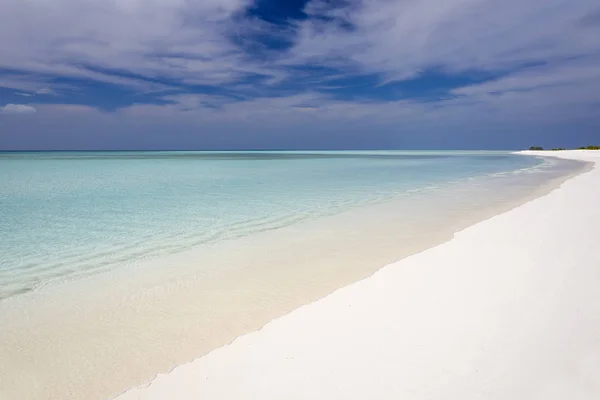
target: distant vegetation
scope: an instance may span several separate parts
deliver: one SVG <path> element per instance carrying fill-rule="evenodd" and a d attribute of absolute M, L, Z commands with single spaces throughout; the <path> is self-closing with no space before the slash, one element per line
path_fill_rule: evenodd
<path fill-rule="evenodd" d="M 596 146 L 590 145 L 586 147 L 580 147 L 576 149 L 585 150 L 600 150 L 600 146 Z M 539 146 L 532 146 L 528 149 L 531 151 L 539 151 L 544 150 L 544 148 Z M 552 148 L 552 151 L 560 151 L 565 150 L 567 149 L 561 147 L 559 148 Z"/>

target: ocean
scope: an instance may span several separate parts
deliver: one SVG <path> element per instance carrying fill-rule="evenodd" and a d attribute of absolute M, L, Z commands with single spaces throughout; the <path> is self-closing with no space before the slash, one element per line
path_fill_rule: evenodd
<path fill-rule="evenodd" d="M 369 205 L 403 199 L 408 203 L 460 187 L 474 190 L 492 182 L 498 188 L 531 185 L 564 173 L 573 163 L 559 160 L 545 160 L 502 152 L 407 151 L 329 152 L 258 152 L 64 152 L 0 153 L 0 299 L 41 288 L 54 282 L 100 273 L 242 237 L 332 215 Z M 468 205 L 469 197 L 461 200 Z"/>

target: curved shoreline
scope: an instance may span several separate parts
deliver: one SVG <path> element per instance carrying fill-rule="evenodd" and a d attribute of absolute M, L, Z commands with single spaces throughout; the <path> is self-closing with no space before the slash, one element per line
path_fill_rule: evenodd
<path fill-rule="evenodd" d="M 348 235 L 342 242 L 331 232 L 318 232 L 323 226 L 313 222 L 294 228 L 296 241 L 293 261 L 300 271 L 295 274 L 282 273 L 276 266 L 290 262 L 289 247 L 282 247 L 277 254 L 261 254 L 272 247 L 278 231 L 256 236 L 242 252 L 234 245 L 227 249 L 234 260 L 250 267 L 246 272 L 226 267 L 224 271 L 198 277 L 189 274 L 190 265 L 174 273 L 155 270 L 153 276 L 138 276 L 135 269 L 84 279 L 76 285 L 58 285 L 45 291 L 39 300 L 36 293 L 11 300 L 12 309 L 0 304 L 0 316 L 11 323 L 10 331 L 0 332 L 5 339 L 7 360 L 19 360 L 17 349 L 28 346 L 36 358 L 23 365 L 27 368 L 6 391 L 10 398 L 19 398 L 18 393 L 9 391 L 19 386 L 36 384 L 24 398 L 30 398 L 43 391 L 47 398 L 105 398 L 152 376 L 158 371 L 167 371 L 229 343 L 242 335 L 262 329 L 271 321 L 304 305 L 324 298 L 341 287 L 367 278 L 384 266 L 452 239 L 454 233 L 485 219 L 511 209 L 545 193 L 538 191 L 527 197 L 496 205 L 485 204 L 479 212 L 469 212 L 466 220 L 453 220 L 439 229 L 423 224 L 420 232 L 410 231 L 410 237 L 394 236 L 403 232 L 390 230 L 387 226 L 408 216 L 401 214 L 379 221 L 372 221 L 372 216 L 391 214 L 394 204 L 380 205 L 375 212 L 370 207 L 348 218 L 345 213 L 335 217 L 336 234 Z M 51 376 L 45 380 L 36 374 L 50 368 L 63 368 L 67 365 L 66 376 L 71 378 L 66 387 Z M 205 313 L 222 327 L 217 335 L 200 326 L 197 316 Z M 212 301 L 221 298 L 228 307 L 215 314 L 197 304 L 209 299 Z M 571 176 L 563 176 L 543 186 L 542 191 L 551 191 Z M 160 327 L 138 324 L 157 316 L 164 320 Z M 352 260 L 334 247 L 353 248 Z M 269 282 L 255 282 L 253 275 L 258 269 Z M 3 366 L 0 360 L 0 369 L 6 377 L 15 363 Z M 104 369 L 102 376 L 90 376 L 90 371 L 100 367 Z M 78 377 L 72 374 L 87 366 L 92 369 Z M 193 262 L 211 262 L 217 260 L 209 255 Z M 121 369 L 139 372 L 125 377 Z M 135 293 L 130 291 L 133 280 L 137 284 Z M 235 274 L 237 281 L 225 284 Z M 198 288 L 209 291 L 198 296 Z M 299 284 L 303 286 L 301 293 L 296 290 Z M 23 306 L 26 311 L 26 318 L 22 318 Z M 173 262 L 190 262 L 175 258 Z M 341 264 L 333 269 L 330 264 Z M 439 220 L 429 221 L 439 225 Z"/>
<path fill-rule="evenodd" d="M 407 395 L 414 399 L 564 398 L 593 399 L 600 395 L 600 385 L 593 380 L 600 370 L 600 343 L 595 335 L 600 329 L 600 296 L 595 286 L 600 275 L 600 257 L 593 246 L 600 220 L 600 212 L 593 207 L 600 199 L 600 172 L 595 164 L 600 161 L 600 153 L 565 152 L 558 157 L 573 157 L 594 163 L 585 173 L 564 183 L 550 194 L 530 201 L 512 210 L 483 221 L 456 233 L 453 240 L 384 267 L 370 277 L 354 283 L 269 323 L 259 331 L 239 337 L 231 344 L 164 374 L 160 374 L 149 384 L 131 389 L 116 398 L 124 400 L 132 399 L 189 398 L 306 398 L 387 399 Z M 537 253 L 551 244 L 561 244 L 545 254 Z M 564 206 L 579 208 L 565 210 Z"/>

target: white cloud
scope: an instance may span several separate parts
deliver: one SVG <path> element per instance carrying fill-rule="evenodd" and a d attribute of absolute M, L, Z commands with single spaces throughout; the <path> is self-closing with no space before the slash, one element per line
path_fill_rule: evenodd
<path fill-rule="evenodd" d="M 591 0 L 547 0 L 542 2 L 515 0 L 380 0 L 349 2 L 345 8 L 333 8 L 321 0 L 313 0 L 307 7 L 308 12 L 327 17 L 308 19 L 299 24 L 299 38 L 285 63 L 302 64 L 309 62 L 384 74 L 387 80 L 400 80 L 418 75 L 428 69 L 439 69 L 451 72 L 471 72 L 479 70 L 505 70 L 525 64 L 563 60 L 572 57 L 583 57 L 600 52 L 600 24 L 582 23 L 586 18 L 599 10 L 598 2 Z"/>
<path fill-rule="evenodd" d="M 558 65 L 551 64 L 538 67 L 534 67 L 514 72 L 497 79 L 491 80 L 478 84 L 462 87 L 452 90 L 452 93 L 458 95 L 471 95 L 498 94 L 516 91 L 530 91 L 544 88 L 561 87 L 565 88 L 572 87 L 579 87 L 583 88 L 592 86 L 596 87 L 600 87 L 600 58 L 593 59 L 579 60 L 559 63 Z"/>
<path fill-rule="evenodd" d="M 41 94 L 56 94 L 66 92 L 72 92 L 78 90 L 77 87 L 70 84 L 60 83 L 54 83 L 49 77 L 28 73 L 11 73 L 9 74 L 0 74 L 0 87 L 8 88 L 16 90 L 21 90 L 28 93 L 24 94 L 32 94 L 36 93 Z"/>
<path fill-rule="evenodd" d="M 439 69 L 450 72 L 470 72 L 480 70 L 500 71 L 529 64 L 589 56 L 600 52 L 600 24 L 588 22 L 600 9 L 595 0 L 547 0 L 542 2 L 514 0 L 356 0 L 334 7 L 323 0 L 311 0 L 305 10 L 312 17 L 286 29 L 276 29 L 258 20 L 235 19 L 252 0 L 209 0 L 193 2 L 182 0 L 123 1 L 87 0 L 3 0 L 0 5 L 0 68 L 28 72 L 47 77 L 57 76 L 90 79 L 146 91 L 167 90 L 171 88 L 147 80 L 166 79 L 182 84 L 216 85 L 233 83 L 249 75 L 262 74 L 271 77 L 266 83 L 273 85 L 292 77 L 285 66 L 311 64 L 324 65 L 350 72 L 381 74 L 382 82 L 406 79 L 420 74 L 429 69 Z M 253 46 L 249 33 L 273 35 L 294 41 L 292 48 L 283 54 L 274 54 L 261 61 L 249 59 L 243 48 Z"/>
<path fill-rule="evenodd" d="M 53 89 L 46 87 L 45 87 L 36 91 L 36 94 L 44 95 L 48 95 L 55 94 L 55 92 Z"/>
<path fill-rule="evenodd" d="M 346 129 L 356 122 L 365 126 L 394 126 L 400 128 L 415 124 L 419 126 L 437 124 L 443 127 L 446 123 L 461 121 L 466 125 L 478 120 L 505 127 L 514 122 L 544 120 L 547 124 L 567 121 L 575 117 L 580 117 L 583 111 L 589 114 L 589 109 L 582 108 L 592 104 L 600 88 L 600 84 L 594 85 L 581 81 L 579 85 L 548 85 L 529 90 L 506 90 L 500 93 L 486 91 L 483 87 L 471 86 L 456 90 L 457 94 L 433 101 L 423 101 L 407 99 L 390 101 L 386 100 L 339 100 L 319 92 L 307 92 L 286 96 L 259 97 L 236 101 L 222 96 L 189 94 L 163 96 L 168 105 L 137 104 L 119 109 L 116 113 L 123 117 L 134 117 L 146 121 L 186 121 L 190 123 L 223 125 L 238 124 L 245 129 L 261 129 L 266 125 L 277 124 L 283 126 L 310 124 L 316 129 L 336 127 Z M 306 120 L 306 110 L 311 110 L 310 122 Z M 519 113 L 519 121 L 510 120 Z"/>
<path fill-rule="evenodd" d="M 32 106 L 23 104 L 13 104 L 9 103 L 2 107 L 0 107 L 0 113 L 5 114 L 31 114 L 36 112 L 36 108 Z"/>
<path fill-rule="evenodd" d="M 21 72 L 0 75 L 0 86 L 37 94 L 64 93 L 78 88 L 54 82 L 53 77 L 89 79 L 132 88 L 140 92 L 157 92 L 173 90 L 173 86 L 155 82 L 163 80 L 179 85 L 211 85 L 227 88 L 232 97 L 186 94 L 162 96 L 167 105 L 135 105 L 121 110 L 120 114 L 179 113 L 189 118 L 196 115 L 217 120 L 267 118 L 272 115 L 293 120 L 311 109 L 311 118 L 352 119 L 375 116 L 380 120 L 393 121 L 414 114 L 414 120 L 453 113 L 479 118 L 481 113 L 505 113 L 511 110 L 545 110 L 599 101 L 600 23 L 594 17 L 600 8 L 596 0 L 354 0 L 334 8 L 325 0 L 311 0 L 305 10 L 312 17 L 279 31 L 261 21 L 235 19 L 252 0 L 121 0 L 1 0 L 0 7 L 0 68 Z M 403 100 L 371 102 L 361 99 L 341 101 L 323 93 L 339 89 L 343 79 L 368 74 L 376 75 L 382 84 L 416 77 L 430 70 L 453 74 L 489 73 L 500 78 L 451 90 L 448 98 L 429 103 Z M 259 59 L 248 58 L 246 50 L 254 45 L 248 32 L 281 37 L 292 42 L 290 49 Z M 294 80 L 308 86 L 285 91 L 285 96 L 274 97 L 267 87 Z M 327 72 L 302 71 L 291 73 L 289 68 L 307 65 L 331 67 Z M 270 77 L 263 85 L 245 82 L 243 78 L 257 73 Z"/>
<path fill-rule="evenodd" d="M 241 27 L 230 22 L 231 17 L 248 4 L 248 0 L 208 0 L 196 2 L 181 0 L 126 1 L 82 0 L 4 0 L 0 4 L 0 64 L 2 68 L 48 75 L 91 79 L 121 85 L 150 85 L 145 79 L 167 78 L 172 80 L 211 84 L 232 81 L 261 69 L 243 60 L 244 56 L 228 37 Z M 114 76 L 124 73 L 139 77 Z"/>

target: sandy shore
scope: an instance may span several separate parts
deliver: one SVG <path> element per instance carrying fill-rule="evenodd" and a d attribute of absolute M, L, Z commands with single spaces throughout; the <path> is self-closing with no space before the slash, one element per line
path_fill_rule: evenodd
<path fill-rule="evenodd" d="M 200 248 L 85 277 L 56 282 L 34 291 L 0 300 L 0 399 L 77 399 L 100 400 L 114 397 L 179 365 L 186 364 L 230 343 L 237 337 L 259 330 L 271 321 L 325 296 L 342 287 L 370 276 L 384 266 L 452 239 L 454 233 L 548 193 L 569 178 L 590 169 L 591 165 L 571 161 L 534 174 L 524 172 L 452 183 L 435 191 L 436 195 L 425 191 L 406 201 L 400 196 L 394 200 L 351 209 L 341 213 Z"/>
<path fill-rule="evenodd" d="M 551 193 L 461 231 L 450 241 L 387 266 L 371 277 L 345 287 L 324 298 L 273 321 L 257 332 L 240 337 L 230 344 L 156 378 L 151 383 L 123 393 L 118 399 L 530 399 L 600 399 L 600 255 L 598 249 L 600 233 L 600 169 L 596 168 L 568 181 Z M 599 162 L 600 152 L 564 151 L 539 154 Z"/>

